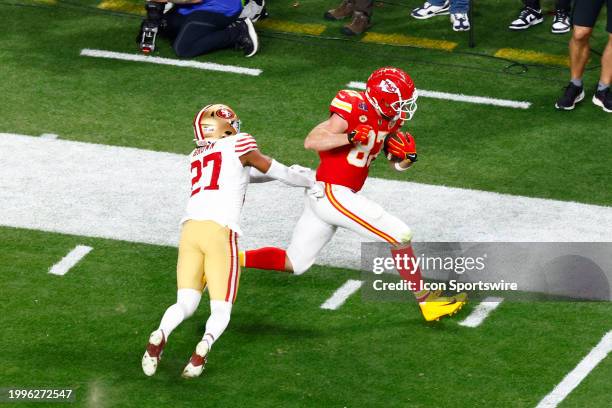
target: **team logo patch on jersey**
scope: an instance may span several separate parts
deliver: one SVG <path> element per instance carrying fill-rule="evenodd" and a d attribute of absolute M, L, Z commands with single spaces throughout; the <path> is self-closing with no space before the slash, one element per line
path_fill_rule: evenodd
<path fill-rule="evenodd" d="M 379 85 L 380 89 L 384 92 L 391 93 L 398 93 L 398 89 L 396 85 L 390 80 L 389 79 L 385 79 L 381 81 Z"/>
<path fill-rule="evenodd" d="M 216 115 L 220 117 L 225 119 L 229 119 L 235 116 L 233 112 L 231 110 L 224 108 L 222 108 L 216 111 Z"/>
<path fill-rule="evenodd" d="M 366 103 L 364 102 L 359 102 L 358 106 L 360 110 L 367 111 L 368 109 L 368 107 Z"/>
<path fill-rule="evenodd" d="M 359 117 L 359 121 L 362 123 L 366 123 L 367 121 L 367 116 L 365 115 L 360 115 Z"/>

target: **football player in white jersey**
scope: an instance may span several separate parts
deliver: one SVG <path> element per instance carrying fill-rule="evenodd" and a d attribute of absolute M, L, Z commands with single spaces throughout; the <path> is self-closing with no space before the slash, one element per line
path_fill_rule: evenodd
<path fill-rule="evenodd" d="M 314 182 L 311 172 L 299 167 L 288 167 L 262 154 L 258 149 L 256 141 L 250 134 L 240 133 L 240 121 L 231 108 L 220 104 L 213 104 L 205 107 L 199 111 L 194 120 L 195 142 L 197 146 L 190 155 L 191 181 L 191 193 L 183 220 L 177 262 L 177 302 L 168 308 L 162 318 L 158 329 L 151 333 L 142 361 L 142 369 L 148 377 L 155 373 L 164 347 L 172 331 L 183 321 L 194 313 L 199 304 L 203 290 L 207 287 L 210 299 L 210 316 L 206 324 L 205 333 L 183 371 L 183 376 L 188 378 L 200 376 L 211 348 L 228 325 L 232 307 L 238 290 L 240 273 L 238 254 L 238 236 L 242 234 L 239 222 L 247 186 L 251 177 L 257 181 L 280 180 L 290 185 L 310 188 Z"/>

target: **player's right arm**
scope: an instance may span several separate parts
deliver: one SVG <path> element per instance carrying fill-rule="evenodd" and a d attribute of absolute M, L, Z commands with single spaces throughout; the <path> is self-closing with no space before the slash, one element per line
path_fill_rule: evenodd
<path fill-rule="evenodd" d="M 250 150 L 240 155 L 239 158 L 243 166 L 250 166 L 256 169 L 264 175 L 273 179 L 278 180 L 286 184 L 293 186 L 310 188 L 314 183 L 314 177 L 309 173 L 290 168 L 279 162 L 261 153 L 253 141 Z"/>
<path fill-rule="evenodd" d="M 348 122 L 339 115 L 333 112 L 332 115 L 325 121 L 319 124 L 309 133 L 304 142 L 304 148 L 319 151 L 324 151 L 334 149 L 334 148 L 350 144 L 346 131 L 348 128 Z"/>

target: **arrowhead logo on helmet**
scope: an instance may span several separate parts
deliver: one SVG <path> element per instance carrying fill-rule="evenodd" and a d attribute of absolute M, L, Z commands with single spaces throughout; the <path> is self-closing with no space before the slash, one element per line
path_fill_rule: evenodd
<path fill-rule="evenodd" d="M 231 108 L 222 104 L 213 104 L 203 107 L 196 115 L 193 124 L 195 137 L 194 140 L 197 146 L 204 146 L 208 141 L 207 139 L 219 139 L 234 135 L 240 132 L 240 121 L 238 117 Z"/>
<path fill-rule="evenodd" d="M 398 88 L 392 81 L 388 79 L 384 79 L 384 80 L 380 82 L 379 86 L 382 91 L 385 92 L 390 93 L 394 93 L 394 94 L 399 92 Z"/>

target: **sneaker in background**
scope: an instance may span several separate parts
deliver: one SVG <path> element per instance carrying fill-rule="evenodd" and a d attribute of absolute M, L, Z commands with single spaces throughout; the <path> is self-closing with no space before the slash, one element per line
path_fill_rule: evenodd
<path fill-rule="evenodd" d="M 564 94 L 556 101 L 555 107 L 560 110 L 573 110 L 576 104 L 584 99 L 584 90 L 582 86 L 576 86 L 571 81 L 565 89 Z"/>
<path fill-rule="evenodd" d="M 569 32 L 571 27 L 569 15 L 567 11 L 563 10 L 556 10 L 553 20 L 553 23 L 551 27 L 551 32 L 555 34 L 560 34 Z"/>
<path fill-rule="evenodd" d="M 535 25 L 539 24 L 543 22 L 543 16 L 541 10 L 536 10 L 532 8 L 528 7 L 524 7 L 521 11 L 517 19 L 516 19 L 509 25 L 509 29 L 514 30 L 523 30 Z"/>

